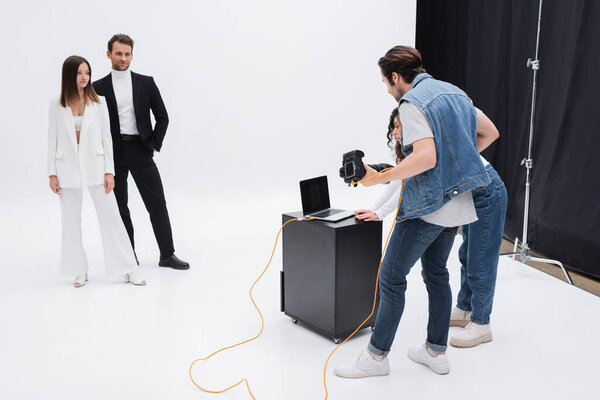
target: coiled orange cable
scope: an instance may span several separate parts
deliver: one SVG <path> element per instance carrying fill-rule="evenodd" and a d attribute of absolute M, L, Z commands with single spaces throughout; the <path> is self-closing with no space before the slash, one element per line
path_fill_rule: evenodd
<path fill-rule="evenodd" d="M 257 339 L 262 333 L 264 329 L 264 318 L 260 310 L 252 296 L 252 292 L 255 286 L 267 271 L 272 261 L 279 237 L 284 227 L 289 223 L 294 221 L 313 220 L 315 218 L 297 218 L 289 220 L 283 224 L 277 233 L 274 246 L 269 260 L 262 272 L 252 285 L 250 289 L 249 294 L 251 300 L 261 319 L 261 330 L 253 337 L 230 346 L 224 347 L 212 353 L 205 357 L 196 359 L 191 363 L 188 370 L 188 374 L 192 382 L 196 387 L 204 392 L 213 394 L 224 393 L 241 384 L 245 383 L 248 391 L 253 400 L 256 400 L 250 388 L 248 380 L 244 378 L 232 385 L 224 389 L 215 390 L 211 390 L 201 387 L 193 378 L 192 373 L 192 369 L 196 362 L 207 360 L 213 356 L 225 350 L 231 349 Z M 324 368 L 323 376 L 326 395 L 325 400 L 328 396 L 326 380 L 326 370 L 330 357 L 368 321 L 374 313 L 377 296 L 379 272 L 381 264 L 393 227 L 387 237 L 378 268 L 373 307 L 371 313 L 352 334 L 336 347 L 327 358 Z M 362 183 L 381 173 L 382 173 L 392 168 L 387 168 L 368 178 L 355 183 Z M 402 199 L 402 189 L 401 192 L 399 205 Z"/>
<path fill-rule="evenodd" d="M 274 255 L 280 233 L 287 224 L 294 221 L 311 220 L 315 218 L 296 218 L 288 221 L 282 225 L 277 234 L 271 256 L 266 266 L 258 278 L 254 282 L 250 289 L 249 295 L 251 300 L 261 319 L 261 328 L 257 335 L 251 338 L 227 347 L 222 348 L 203 358 L 199 358 L 193 361 L 189 367 L 188 373 L 191 380 L 194 385 L 201 390 L 207 393 L 223 393 L 245 382 L 248 391 L 252 399 L 256 400 L 250 388 L 248 380 L 245 377 L 235 384 L 220 390 L 212 390 L 206 389 L 197 384 L 193 378 L 192 373 L 192 368 L 196 362 L 206 360 L 219 353 L 225 350 L 231 349 L 254 340 L 258 338 L 262 333 L 264 329 L 264 318 L 260 310 L 252 297 L 252 292 L 255 286 L 265 273 L 270 265 Z"/>

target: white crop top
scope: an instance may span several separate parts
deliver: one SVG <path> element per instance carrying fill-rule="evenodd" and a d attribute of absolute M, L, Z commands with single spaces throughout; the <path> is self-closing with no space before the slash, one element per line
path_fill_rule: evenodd
<path fill-rule="evenodd" d="M 82 116 L 73 116 L 74 124 L 75 131 L 80 131 L 81 129 L 82 120 Z"/>

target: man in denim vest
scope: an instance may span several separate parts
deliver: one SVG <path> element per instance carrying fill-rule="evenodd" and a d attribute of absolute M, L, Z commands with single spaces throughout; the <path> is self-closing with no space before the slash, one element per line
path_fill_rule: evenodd
<path fill-rule="evenodd" d="M 379 61 L 382 77 L 388 91 L 399 103 L 399 115 L 402 126 L 402 147 L 406 158 L 390 171 L 376 176 L 374 170 L 368 170 L 365 186 L 403 179 L 403 196 L 395 227 L 380 270 L 380 300 L 375 327 L 368 346 L 356 359 L 336 366 L 335 374 L 348 379 L 390 374 L 388 355 L 404 309 L 406 285 L 406 276 L 420 257 L 422 265 L 422 274 L 429 296 L 429 317 L 426 342 L 423 346 L 409 349 L 409 357 L 414 361 L 425 365 L 438 374 L 448 374 L 449 366 L 446 354 L 452 299 L 446 263 L 453 244 L 458 226 L 469 224 L 477 219 L 471 191 L 488 185 L 491 181 L 478 153 L 478 147 L 483 149 L 497 138 L 477 132 L 476 111 L 471 101 L 464 92 L 451 84 L 433 79 L 423 68 L 420 54 L 416 49 L 406 46 L 397 46 L 389 50 Z"/>

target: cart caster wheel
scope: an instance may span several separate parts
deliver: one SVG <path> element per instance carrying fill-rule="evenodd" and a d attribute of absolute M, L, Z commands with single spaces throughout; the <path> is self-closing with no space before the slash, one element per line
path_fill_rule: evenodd
<path fill-rule="evenodd" d="M 292 319 L 292 323 L 297 324 L 298 322 L 298 320 L 296 319 Z"/>
<path fill-rule="evenodd" d="M 333 342 L 336 344 L 339 344 L 341 341 L 341 339 L 339 338 L 333 338 Z"/>

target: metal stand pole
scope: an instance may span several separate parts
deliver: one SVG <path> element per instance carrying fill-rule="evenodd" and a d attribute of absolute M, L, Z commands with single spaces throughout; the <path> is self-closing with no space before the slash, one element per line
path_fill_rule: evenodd
<path fill-rule="evenodd" d="M 537 83 L 537 74 L 541 66 L 538 58 L 539 52 L 540 31 L 541 27 L 543 0 L 539 1 L 539 9 L 536 44 L 535 60 L 527 59 L 527 67 L 533 70 L 532 95 L 529 131 L 528 156 L 520 162 L 526 169 L 525 198 L 524 212 L 523 231 L 522 236 L 523 240 L 520 244 L 521 250 L 517 252 L 519 245 L 519 239 L 515 237 L 515 244 L 513 252 L 499 254 L 501 255 L 510 255 L 514 259 L 518 256 L 521 262 L 526 263 L 529 261 L 537 261 L 560 266 L 564 273 L 569 284 L 574 285 L 568 272 L 564 267 L 562 263 L 556 260 L 533 257 L 529 256 L 528 233 L 528 224 L 530 200 L 531 180 L 531 171 L 533 167 L 532 150 L 536 105 Z"/>

